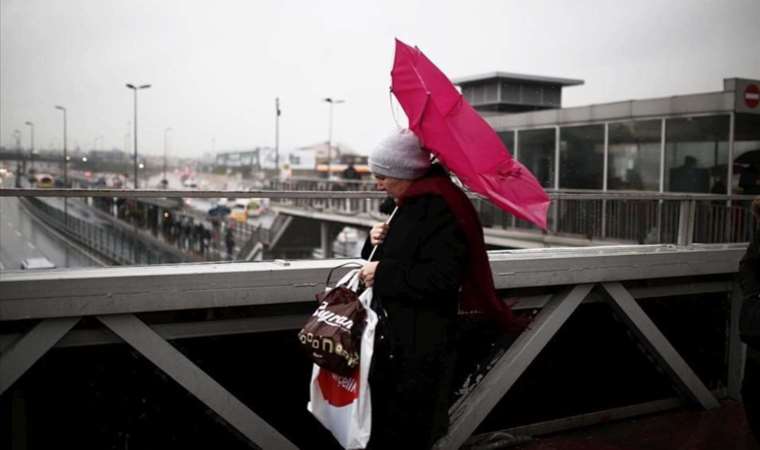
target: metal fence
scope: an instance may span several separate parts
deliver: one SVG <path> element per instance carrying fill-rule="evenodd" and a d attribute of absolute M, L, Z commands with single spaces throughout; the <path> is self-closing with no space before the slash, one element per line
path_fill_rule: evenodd
<path fill-rule="evenodd" d="M 44 217 L 47 223 L 76 241 L 117 264 L 132 264 L 143 265 L 184 262 L 185 260 L 177 255 L 158 248 L 147 243 L 145 237 L 140 235 L 138 231 L 128 231 L 119 227 L 111 226 L 104 227 L 68 214 L 64 211 L 36 198 L 24 198 L 26 206 L 36 214 Z"/>
<path fill-rule="evenodd" d="M 565 236 L 587 238 L 590 242 L 601 241 L 646 244 L 673 244 L 746 242 L 751 240 L 757 225 L 749 209 L 750 196 L 730 195 L 551 190 L 547 230 L 540 230 L 534 225 L 515 218 L 477 195 L 470 195 L 484 227 L 527 232 L 543 235 Z M 346 215 L 371 217 L 377 215 L 378 207 L 385 197 L 384 193 L 369 190 L 374 185 L 366 182 L 331 181 L 316 179 L 297 179 L 274 183 L 275 187 L 292 190 L 217 191 L 88 190 L 84 189 L 56 190 L 54 195 L 79 197 L 102 196 L 116 196 L 126 198 L 141 198 L 160 197 L 173 198 L 192 197 L 215 198 L 233 196 L 239 198 L 270 198 L 271 204 Z M 273 227 L 263 227 L 241 222 L 235 229 L 235 239 L 239 249 L 250 247 L 250 240 L 267 243 L 276 232 Z M 16 195 L 32 197 L 42 195 L 52 196 L 50 190 L 9 189 L 1 195 Z M 342 190 L 348 185 L 354 185 L 358 190 Z M 213 249 L 219 249 L 220 245 L 212 245 Z M 213 257 L 222 255 L 218 251 Z"/>

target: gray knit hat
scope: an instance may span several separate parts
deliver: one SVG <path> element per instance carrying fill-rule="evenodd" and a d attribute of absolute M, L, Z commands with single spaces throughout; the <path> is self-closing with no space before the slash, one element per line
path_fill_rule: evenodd
<path fill-rule="evenodd" d="M 411 180 L 422 177 L 427 172 L 431 165 L 430 154 L 421 148 L 417 137 L 408 128 L 393 133 L 382 141 L 369 153 L 369 167 L 373 174 L 395 178 Z"/>

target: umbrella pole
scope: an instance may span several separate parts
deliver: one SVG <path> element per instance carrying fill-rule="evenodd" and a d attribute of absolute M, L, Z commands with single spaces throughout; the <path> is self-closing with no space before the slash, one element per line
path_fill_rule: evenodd
<path fill-rule="evenodd" d="M 398 206 L 396 206 L 389 217 L 384 223 L 387 224 L 392 220 L 398 209 Z M 374 246 L 372 251 L 368 259 L 368 262 L 372 260 L 379 246 L 379 244 Z"/>

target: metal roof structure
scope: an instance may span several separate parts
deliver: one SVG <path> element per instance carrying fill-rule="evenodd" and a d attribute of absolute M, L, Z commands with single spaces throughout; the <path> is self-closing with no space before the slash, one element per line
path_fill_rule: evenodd
<path fill-rule="evenodd" d="M 492 72 L 486 74 L 464 77 L 453 81 L 462 88 L 462 94 L 474 108 L 483 114 L 513 113 L 518 112 L 550 109 L 561 107 L 562 87 L 584 84 L 583 80 L 532 75 L 503 72 Z"/>
<path fill-rule="evenodd" d="M 455 85 L 465 85 L 471 83 L 482 82 L 497 79 L 521 82 L 542 83 L 555 85 L 568 86 L 583 85 L 585 80 L 566 78 L 554 77 L 508 72 L 495 71 L 482 74 L 462 77 L 451 80 Z"/>
<path fill-rule="evenodd" d="M 548 126 L 560 126 L 570 124 L 583 124 L 656 117 L 682 116 L 738 112 L 760 113 L 760 111 L 747 111 L 743 104 L 745 86 L 758 83 L 756 81 L 733 78 L 724 79 L 724 90 L 720 91 L 644 99 L 635 99 L 583 106 L 506 114 L 488 115 L 484 117 L 494 129 L 498 131 L 520 128 L 533 128 Z"/>

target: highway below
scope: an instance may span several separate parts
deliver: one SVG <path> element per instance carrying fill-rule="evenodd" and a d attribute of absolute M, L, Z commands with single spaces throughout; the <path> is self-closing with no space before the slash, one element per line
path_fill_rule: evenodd
<path fill-rule="evenodd" d="M 21 262 L 28 258 L 45 257 L 58 268 L 88 267 L 101 265 L 77 246 L 69 242 L 51 227 L 43 223 L 29 212 L 21 203 L 17 197 L 0 197 L 0 270 L 20 270 Z M 13 187 L 13 176 L 2 180 L 2 187 Z M 76 215 L 78 207 L 71 208 Z"/>

